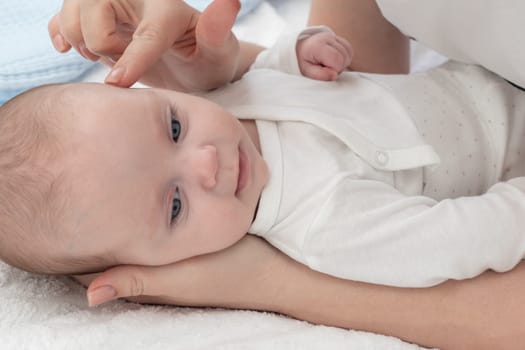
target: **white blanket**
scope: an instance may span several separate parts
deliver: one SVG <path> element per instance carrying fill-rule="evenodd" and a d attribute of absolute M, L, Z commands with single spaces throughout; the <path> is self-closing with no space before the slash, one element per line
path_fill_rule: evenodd
<path fill-rule="evenodd" d="M 161 306 L 145 306 L 119 300 L 97 308 L 89 308 L 85 299 L 85 289 L 77 283 L 65 277 L 37 276 L 23 272 L 0 263 L 0 349 L 154 349 L 361 349 L 415 350 L 421 348 L 395 338 L 369 333 L 315 325 L 270 313 Z M 264 45 L 271 45 L 277 36 L 289 25 L 294 27 L 304 25 L 308 10 L 309 0 L 273 0 L 265 2 L 252 13 L 244 17 L 234 28 L 239 37 L 252 40 Z M 414 69 L 419 70 L 435 64 L 443 58 L 418 46 L 415 51 Z M 100 68 L 85 79 L 89 81 L 102 81 L 107 70 Z"/>
<path fill-rule="evenodd" d="M 161 306 L 144 306 L 119 300 L 97 308 L 89 308 L 84 298 L 85 289 L 65 276 L 59 278 L 33 275 L 19 271 L 2 264 L 0 268 L 0 349 L 36 349 L 40 350 L 75 349 L 179 349 L 183 350 L 198 349 L 378 349 L 416 350 L 420 347 L 405 343 L 395 338 L 367 333 L 314 325 L 275 314 L 250 311 L 236 311 L 217 309 L 198 309 Z"/>

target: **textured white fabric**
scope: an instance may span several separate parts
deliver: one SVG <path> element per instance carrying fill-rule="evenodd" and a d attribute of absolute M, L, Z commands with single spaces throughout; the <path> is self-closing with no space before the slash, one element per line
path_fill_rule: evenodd
<path fill-rule="evenodd" d="M 501 78 L 478 66 L 452 62 L 432 71 L 408 76 L 385 76 L 344 72 L 337 82 L 320 82 L 296 75 L 299 69 L 291 63 L 295 57 L 295 34 L 286 38 L 258 58 L 252 70 L 239 82 L 210 94 L 210 98 L 225 106 L 238 117 L 257 119 L 263 156 L 269 159 L 271 179 L 261 198 L 258 214 L 249 232 L 262 236 L 290 256 L 314 269 L 343 278 L 406 287 L 430 286 L 448 279 L 463 279 L 473 277 L 488 269 L 507 271 L 520 261 L 525 251 L 525 207 L 524 178 L 497 183 L 509 171 L 515 176 L 525 176 L 524 168 L 505 162 L 507 144 L 513 144 L 513 163 L 524 164 L 518 154 L 525 151 L 524 129 L 521 120 L 525 115 L 525 94 Z M 408 150 L 421 133 L 439 151 L 443 164 L 423 169 L 424 157 L 410 167 L 387 167 L 393 155 L 388 148 L 403 144 Z M 386 145 L 381 151 L 367 152 L 367 142 L 354 139 L 363 136 L 374 145 Z M 346 133 L 346 127 L 359 129 L 359 134 Z M 281 66 L 290 74 L 269 70 Z M 395 160 L 401 165 L 403 157 L 413 157 L 409 153 Z M 407 119 L 418 124 L 420 132 L 409 123 Z"/>
<path fill-rule="evenodd" d="M 95 308 L 89 308 L 85 300 L 85 289 L 76 283 L 64 277 L 38 276 L 29 274 L 0 263 L 0 350 L 72 350 L 121 350 L 224 350 L 241 349 L 260 350 L 275 349 L 284 350 L 305 349 L 309 350 L 326 349 L 344 350 L 349 348 L 370 349 L 417 350 L 421 347 L 403 342 L 395 338 L 368 333 L 314 325 L 275 314 L 250 311 L 195 308 L 183 308 L 167 306 L 149 306 L 117 301 Z"/>

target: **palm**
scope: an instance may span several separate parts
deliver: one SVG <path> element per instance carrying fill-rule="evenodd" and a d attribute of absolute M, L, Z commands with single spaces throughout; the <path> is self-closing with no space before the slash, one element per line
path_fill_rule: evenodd
<path fill-rule="evenodd" d="M 227 35 L 225 40 L 221 38 L 222 42 L 213 42 L 214 38 L 203 37 L 199 35 L 196 27 L 190 27 L 181 38 L 174 42 L 170 50 L 165 53 L 153 68 L 149 70 L 142 76 L 141 81 L 147 85 L 189 92 L 207 90 L 223 83 L 231 81 L 236 70 L 239 50 L 239 44 L 236 38 L 230 31 Z"/>
<path fill-rule="evenodd" d="M 260 238 L 248 235 L 233 246 L 221 251 L 205 255 L 195 257 L 169 265 L 153 267 L 137 266 L 121 266 L 108 270 L 97 277 L 93 275 L 80 281 L 85 284 L 90 284 L 89 291 L 104 285 L 113 285 L 118 291 L 118 296 L 130 298 L 134 301 L 152 303 L 201 306 L 244 307 L 254 302 L 254 297 L 259 294 L 264 293 L 271 299 L 276 295 L 279 286 L 277 275 L 287 263 L 288 258 Z"/>
<path fill-rule="evenodd" d="M 141 81 L 148 85 L 183 91 L 199 91 L 206 90 L 231 81 L 236 70 L 239 53 L 239 43 L 231 31 L 239 8 L 229 1 L 215 1 L 201 14 L 196 13 L 185 23 L 183 27 L 179 27 L 178 34 L 168 50 L 164 53 L 156 64 L 142 75 Z"/>

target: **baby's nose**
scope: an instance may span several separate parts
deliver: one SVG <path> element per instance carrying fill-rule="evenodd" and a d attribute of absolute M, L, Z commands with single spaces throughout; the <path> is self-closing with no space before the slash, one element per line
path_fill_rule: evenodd
<path fill-rule="evenodd" d="M 211 189 L 215 187 L 216 183 L 216 179 L 218 167 L 218 163 L 217 150 L 215 146 L 211 145 L 205 145 L 196 150 L 191 165 L 193 174 L 196 178 L 200 185 L 207 189 Z"/>

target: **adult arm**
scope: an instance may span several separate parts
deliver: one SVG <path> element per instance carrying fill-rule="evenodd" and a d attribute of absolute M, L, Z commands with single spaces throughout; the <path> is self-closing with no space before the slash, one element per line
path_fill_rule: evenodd
<path fill-rule="evenodd" d="M 327 25 L 351 43 L 354 49 L 354 56 L 350 66 L 350 70 L 379 73 L 408 73 L 410 52 L 409 39 L 394 26 L 384 18 L 375 0 L 312 0 L 308 25 Z"/>
<path fill-rule="evenodd" d="M 511 272 L 504 274 L 488 272 L 472 280 L 450 281 L 429 289 L 405 289 L 367 284 L 337 279 L 315 273 L 296 263 L 289 261 L 288 279 L 284 281 L 288 289 L 276 307 L 276 311 L 315 323 L 375 332 L 393 336 L 428 347 L 435 347 L 443 349 L 521 349 L 525 339 L 525 327 L 521 321 L 525 299 L 525 265 L 521 265 Z"/>
<path fill-rule="evenodd" d="M 472 280 L 450 281 L 431 288 L 421 289 L 408 289 L 375 285 L 334 278 L 309 269 L 286 256 L 261 239 L 248 235 L 235 245 L 223 251 L 193 258 L 170 265 L 157 267 L 123 266 L 108 270 L 93 281 L 87 291 L 91 306 L 119 297 L 144 296 L 132 299 L 139 302 L 200 306 L 211 306 L 273 311 L 318 324 L 369 331 L 393 336 L 428 347 L 438 347 L 444 349 L 521 349 L 525 341 L 525 327 L 521 321 L 525 312 L 525 267 L 523 263 L 513 270 L 504 274 L 488 272 Z M 82 276 L 83 282 L 88 284 L 96 276 Z"/>
<path fill-rule="evenodd" d="M 525 71 L 522 66 L 525 59 L 525 47 L 523 37 L 525 29 L 525 23 L 522 19 L 525 8 L 525 2 L 521 0 L 508 0 L 504 1 L 496 0 L 431 0 L 427 1 L 413 0 L 376 0 L 384 16 L 404 32 L 425 45 L 452 59 L 470 63 L 478 64 L 513 82 L 525 88 Z"/>

